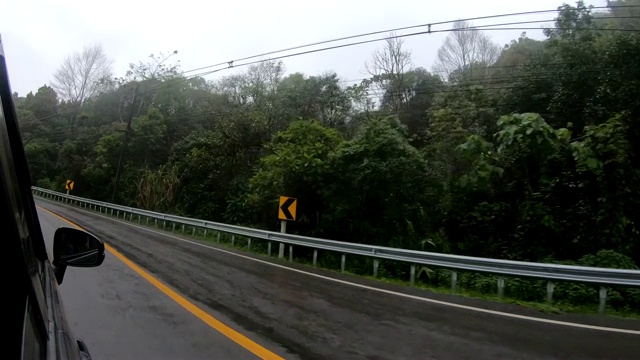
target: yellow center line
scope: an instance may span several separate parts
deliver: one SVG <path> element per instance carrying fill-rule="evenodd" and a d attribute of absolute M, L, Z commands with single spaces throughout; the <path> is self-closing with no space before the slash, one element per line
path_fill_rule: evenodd
<path fill-rule="evenodd" d="M 112 247 L 105 243 L 105 249 L 162 292 L 195 316 L 225 336 L 257 356 L 262 359 L 279 360 L 285 359 L 272 352 L 233 329 L 223 323 L 214 317 L 190 302 L 185 298 L 154 277 L 127 258 Z M 57 214 L 45 208 L 39 206 L 37 207 L 47 212 L 61 220 L 79 229 L 84 230 L 84 228 Z"/>

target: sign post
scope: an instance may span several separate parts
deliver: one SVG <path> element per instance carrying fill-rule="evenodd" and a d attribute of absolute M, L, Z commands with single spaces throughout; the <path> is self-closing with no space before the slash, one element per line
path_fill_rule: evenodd
<path fill-rule="evenodd" d="M 287 221 L 296 221 L 297 199 L 289 197 L 284 196 L 280 196 L 279 202 L 278 217 L 281 221 L 281 233 L 286 233 L 286 227 Z M 278 259 L 282 259 L 284 256 L 285 243 L 280 243 L 279 247 Z M 290 258 L 293 256 L 290 254 Z"/>
<path fill-rule="evenodd" d="M 72 190 L 74 186 L 74 182 L 75 181 L 67 179 L 69 180 L 66 180 L 65 187 L 66 191 L 66 195 L 69 195 L 71 189 Z M 68 202 L 68 198 L 67 197 L 66 202 Z"/>
<path fill-rule="evenodd" d="M 284 243 L 280 243 L 279 246 L 278 258 L 281 259 L 284 257 L 285 244 Z M 281 220 L 281 224 L 280 231 L 282 233 L 286 233 L 286 222 L 285 220 Z"/>

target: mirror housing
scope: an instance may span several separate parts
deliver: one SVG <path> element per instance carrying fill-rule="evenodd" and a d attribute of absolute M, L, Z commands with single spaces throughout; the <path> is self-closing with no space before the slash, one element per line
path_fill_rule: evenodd
<path fill-rule="evenodd" d="M 54 237 L 53 250 L 53 262 L 56 277 L 58 284 L 62 283 L 65 271 L 67 266 L 78 267 L 95 267 L 101 265 L 105 257 L 105 250 L 104 243 L 94 235 L 86 231 L 75 228 L 67 227 L 61 227 L 56 230 Z"/>

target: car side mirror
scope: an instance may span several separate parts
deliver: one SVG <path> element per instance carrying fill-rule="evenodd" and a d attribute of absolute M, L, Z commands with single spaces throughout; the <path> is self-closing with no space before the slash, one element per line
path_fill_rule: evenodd
<path fill-rule="evenodd" d="M 78 267 L 95 267 L 101 265 L 105 257 L 105 250 L 104 243 L 92 234 L 86 231 L 69 227 L 61 227 L 56 230 L 54 237 L 53 250 L 53 263 L 58 284 L 62 283 L 65 271 L 67 266 Z"/>

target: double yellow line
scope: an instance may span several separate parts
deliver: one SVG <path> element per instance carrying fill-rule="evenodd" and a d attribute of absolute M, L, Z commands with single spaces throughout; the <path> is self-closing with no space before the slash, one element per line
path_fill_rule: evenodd
<path fill-rule="evenodd" d="M 185 309 L 197 317 L 211 327 L 247 350 L 262 359 L 277 360 L 283 360 L 285 359 L 272 352 L 233 329 L 228 326 L 198 307 L 157 279 L 127 258 L 112 247 L 105 243 L 105 249 L 150 283 Z M 64 222 L 79 229 L 85 230 L 84 228 L 45 208 L 38 206 L 41 209 L 49 213 Z"/>

